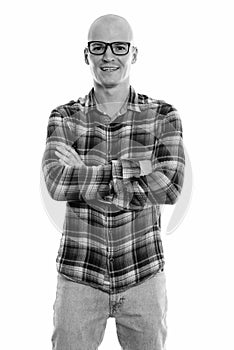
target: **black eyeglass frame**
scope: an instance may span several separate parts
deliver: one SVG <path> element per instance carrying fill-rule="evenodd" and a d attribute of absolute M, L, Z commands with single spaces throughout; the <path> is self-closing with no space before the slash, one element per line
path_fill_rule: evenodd
<path fill-rule="evenodd" d="M 96 55 L 103 55 L 105 54 L 108 47 L 109 45 L 111 49 L 111 50 L 114 55 L 121 56 L 127 55 L 129 53 L 129 49 L 132 43 L 128 42 L 119 41 L 108 43 L 101 41 L 89 41 L 88 44 L 88 49 L 91 54 Z M 90 49 L 90 47 L 92 43 L 100 43 L 105 45 L 105 47 L 104 52 L 100 53 L 93 53 Z M 114 53 L 112 45 L 114 44 L 127 44 L 127 52 L 125 53 Z"/>

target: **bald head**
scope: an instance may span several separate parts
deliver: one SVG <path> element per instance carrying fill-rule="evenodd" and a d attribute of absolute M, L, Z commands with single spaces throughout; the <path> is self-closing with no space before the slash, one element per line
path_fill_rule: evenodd
<path fill-rule="evenodd" d="M 109 14 L 100 17 L 95 20 L 92 24 L 89 30 L 88 37 L 88 41 L 100 40 L 101 41 L 111 42 L 116 41 L 122 41 L 133 42 L 133 34 L 132 29 L 130 25 L 125 18 L 117 15 Z"/>

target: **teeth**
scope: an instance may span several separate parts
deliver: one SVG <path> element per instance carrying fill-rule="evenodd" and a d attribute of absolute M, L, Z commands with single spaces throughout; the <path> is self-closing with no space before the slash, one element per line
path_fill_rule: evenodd
<path fill-rule="evenodd" d="M 118 69 L 118 67 L 102 67 L 101 69 L 104 71 L 113 71 Z"/>

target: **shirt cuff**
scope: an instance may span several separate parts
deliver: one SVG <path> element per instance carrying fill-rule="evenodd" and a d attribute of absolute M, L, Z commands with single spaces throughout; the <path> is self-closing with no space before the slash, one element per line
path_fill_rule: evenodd
<path fill-rule="evenodd" d="M 112 175 L 113 179 L 128 179 L 134 177 L 140 177 L 141 173 L 141 168 L 139 162 L 139 161 L 124 159 L 120 160 L 112 160 Z"/>

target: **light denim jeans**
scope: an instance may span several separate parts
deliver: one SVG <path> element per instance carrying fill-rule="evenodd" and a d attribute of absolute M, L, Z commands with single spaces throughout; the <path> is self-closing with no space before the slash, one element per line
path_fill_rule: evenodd
<path fill-rule="evenodd" d="M 160 271 L 159 273 L 142 283 L 117 294 L 109 294 L 93 287 L 78 283 L 73 282 L 58 273 L 58 279 L 56 300 L 54 304 L 54 331 L 52 337 L 53 350 L 97 350 L 103 339 L 108 317 L 115 317 L 118 340 L 123 350 L 165 350 L 165 343 L 167 331 L 166 321 L 167 305 L 167 299 L 165 273 Z"/>

